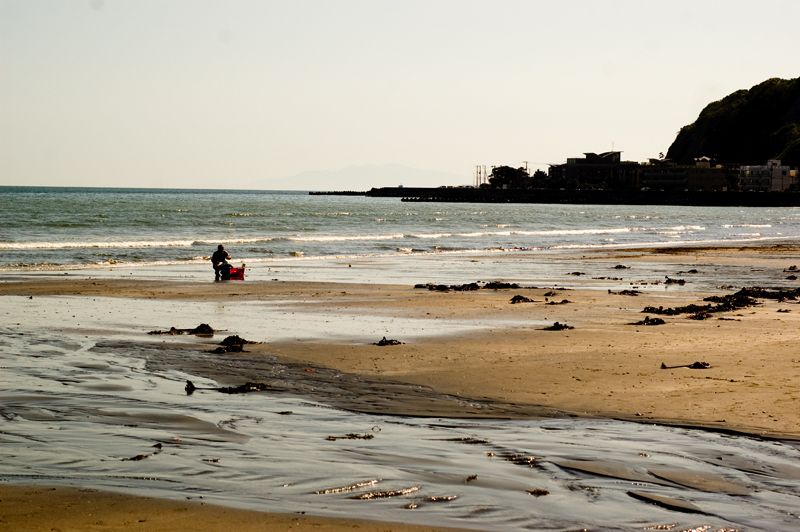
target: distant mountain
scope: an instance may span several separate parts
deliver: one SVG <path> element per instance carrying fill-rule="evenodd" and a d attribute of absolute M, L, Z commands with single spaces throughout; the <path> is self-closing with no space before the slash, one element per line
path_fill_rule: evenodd
<path fill-rule="evenodd" d="M 668 158 L 678 162 L 687 163 L 697 157 L 708 156 L 722 162 L 745 164 L 763 164 L 769 159 L 779 159 L 785 164 L 800 166 L 800 78 L 788 80 L 773 78 L 756 85 L 748 90 L 739 90 L 705 107 L 695 122 L 682 128 L 667 153 Z"/>
<path fill-rule="evenodd" d="M 256 188 L 278 190 L 304 190 L 319 191 L 350 190 L 365 191 L 375 187 L 436 187 L 444 185 L 470 185 L 472 176 L 468 174 L 462 175 L 420 169 L 394 164 L 387 165 L 373 165 L 353 166 L 335 170 L 311 171 L 284 178 L 266 178 L 259 180 L 252 185 Z"/>

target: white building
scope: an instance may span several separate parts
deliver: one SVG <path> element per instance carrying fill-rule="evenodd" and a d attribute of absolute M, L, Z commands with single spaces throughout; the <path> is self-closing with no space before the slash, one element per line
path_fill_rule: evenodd
<path fill-rule="evenodd" d="M 741 166 L 739 173 L 739 188 L 743 191 L 786 191 L 797 182 L 797 170 L 791 170 L 789 166 L 782 166 L 780 160 L 769 160 L 766 165 Z"/>

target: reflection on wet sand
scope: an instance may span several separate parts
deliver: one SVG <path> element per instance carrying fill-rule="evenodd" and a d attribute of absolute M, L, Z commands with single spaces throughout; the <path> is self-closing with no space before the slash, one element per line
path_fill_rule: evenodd
<path fill-rule="evenodd" d="M 6 329 L 0 330 L 0 479 L 7 482 L 87 486 L 251 508 L 332 516 L 366 515 L 375 519 L 483 529 L 739 530 L 796 528 L 800 503 L 800 453 L 795 442 L 753 438 L 741 433 L 797 436 L 796 333 L 799 316 L 785 286 L 754 306 L 706 307 L 705 297 L 726 297 L 721 281 L 739 286 L 776 286 L 786 276 L 784 257 L 771 258 L 756 271 L 748 262 L 713 267 L 690 257 L 645 268 L 637 252 L 620 251 L 619 257 L 565 262 L 533 265 L 535 271 L 548 271 L 560 286 L 468 291 L 414 289 L 407 286 L 253 282 L 229 286 L 85 279 L 0 285 Z M 146 335 L 146 331 L 193 327 L 200 322 L 262 343 L 221 345 L 217 339 L 180 335 Z M 664 324 L 640 323 L 643 309 L 686 309 L 699 306 L 706 320 L 690 320 L 681 314 L 664 314 Z M 715 427 L 717 432 L 681 428 L 692 422 Z M 437 282 L 464 283 L 461 271 Z M 557 321 L 575 328 L 539 331 Z M 627 415 L 641 424 L 607 420 Z M 685 284 L 664 282 L 680 274 Z M 529 267 L 516 260 L 513 272 Z"/>
<path fill-rule="evenodd" d="M 793 445 L 724 434 L 613 421 L 553 417 L 557 412 L 528 405 L 506 404 L 439 394 L 425 387 L 372 378 L 246 353 L 210 354 L 206 345 L 186 345 L 109 340 L 81 343 L 78 354 L 55 336 L 52 343 L 42 331 L 13 335 L 4 330 L 3 365 L 14 378 L 0 398 L 2 419 L 0 479 L 16 482 L 83 484 L 167 497 L 188 497 L 237 506 L 334 516 L 367 515 L 375 519 L 486 529 L 566 529 L 588 527 L 607 529 L 788 529 L 799 519 L 800 480 L 791 474 L 800 453 Z M 268 390 L 224 396 L 209 388 L 248 380 L 268 381 Z M 197 392 L 188 397 L 183 388 L 187 377 L 199 383 Z M 376 414 L 382 412 L 417 410 L 428 417 Z M 84 385 L 106 381 L 117 386 L 112 392 Z M 462 419 L 437 417 L 461 411 Z M 34 366 L 26 355 L 43 354 Z"/>

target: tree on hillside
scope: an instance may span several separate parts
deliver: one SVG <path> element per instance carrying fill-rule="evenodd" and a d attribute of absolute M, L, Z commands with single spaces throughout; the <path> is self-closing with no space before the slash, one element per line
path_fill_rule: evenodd
<path fill-rule="evenodd" d="M 489 184 L 491 188 L 517 189 L 523 189 L 532 188 L 533 184 L 533 180 L 524 168 L 515 168 L 507 166 L 499 166 L 493 168 L 489 179 Z"/>
<path fill-rule="evenodd" d="M 742 164 L 762 164 L 769 159 L 780 158 L 785 165 L 796 166 L 800 163 L 800 78 L 788 80 L 774 78 L 765 81 L 747 90 L 738 90 L 718 101 L 710 103 L 703 109 L 695 122 L 682 128 L 667 153 L 667 158 L 680 163 L 690 164 L 696 157 L 711 156 L 722 162 Z"/>
<path fill-rule="evenodd" d="M 549 183 L 549 178 L 548 174 L 540 169 L 537 169 L 532 176 L 532 180 L 536 188 L 541 188 L 547 186 Z"/>

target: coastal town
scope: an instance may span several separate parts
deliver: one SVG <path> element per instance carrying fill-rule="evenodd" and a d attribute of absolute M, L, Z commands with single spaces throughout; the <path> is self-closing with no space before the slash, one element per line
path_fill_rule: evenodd
<path fill-rule="evenodd" d="M 677 162 L 663 157 L 653 158 L 644 163 L 623 160 L 621 150 L 599 153 L 586 152 L 582 157 L 568 158 L 565 163 L 549 165 L 548 171 L 536 170 L 532 173 L 525 167 L 476 165 L 473 184 L 453 187 L 382 187 L 359 193 L 371 197 L 398 197 L 405 201 L 430 201 L 453 202 L 596 204 L 730 206 L 800 206 L 800 170 L 777 159 L 768 159 L 762 164 L 730 164 L 705 156 L 697 157 L 689 162 Z"/>
<path fill-rule="evenodd" d="M 672 205 L 719 206 L 800 206 L 800 78 L 790 79 L 771 78 L 748 89 L 738 90 L 719 100 L 707 104 L 695 121 L 682 127 L 666 152 L 644 162 L 622 160 L 622 151 L 586 152 L 582 156 L 568 157 L 564 163 L 549 164 L 547 170 L 537 169 L 531 173 L 526 162 L 521 166 L 479 164 L 475 166 L 472 184 L 458 187 L 415 188 L 392 187 L 376 188 L 366 192 L 367 196 L 400 197 L 407 201 L 428 201 Z"/>
<path fill-rule="evenodd" d="M 475 188 L 595 190 L 620 191 L 695 191 L 720 192 L 731 191 L 754 192 L 786 192 L 798 190 L 798 168 L 789 166 L 776 159 L 771 159 L 762 164 L 739 165 L 718 161 L 706 156 L 698 157 L 689 163 L 680 163 L 664 158 L 653 158 L 645 163 L 622 160 L 622 151 L 609 151 L 601 153 L 586 152 L 581 157 L 568 158 L 565 163 L 550 165 L 546 173 L 538 169 L 531 175 L 525 167 L 493 166 L 488 173 L 485 165 L 475 166 Z"/>

